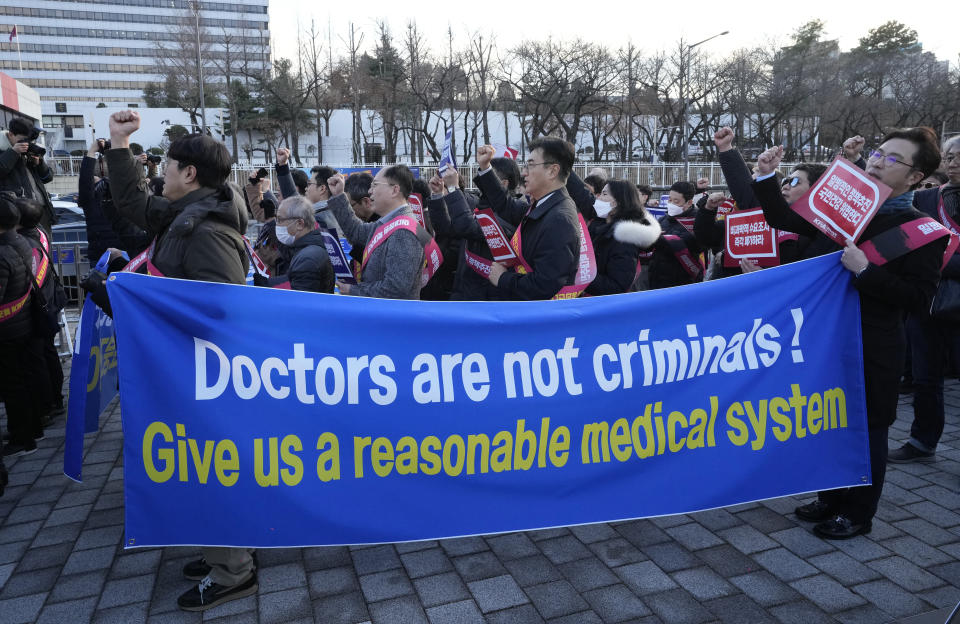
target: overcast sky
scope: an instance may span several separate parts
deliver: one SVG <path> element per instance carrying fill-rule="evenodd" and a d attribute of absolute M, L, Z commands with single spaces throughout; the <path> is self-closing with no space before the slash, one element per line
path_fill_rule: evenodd
<path fill-rule="evenodd" d="M 809 0 L 789 3 L 769 2 L 750 3 L 689 0 L 676 2 L 649 0 L 585 2 L 573 3 L 537 0 L 471 2 L 463 0 L 445 3 L 435 1 L 411 2 L 368 0 L 352 3 L 326 3 L 297 0 L 272 0 L 269 10 L 274 49 L 279 56 L 295 57 L 297 24 L 308 25 L 312 18 L 324 32 L 329 21 L 334 34 L 335 50 L 345 48 L 340 41 L 352 19 L 365 34 L 364 47 L 373 46 L 376 18 L 385 19 L 398 39 L 412 16 L 435 52 L 445 50 L 448 23 L 462 48 L 471 32 L 494 33 L 499 47 L 507 48 L 525 39 L 552 36 L 561 40 L 579 37 L 615 48 L 632 39 L 644 52 L 667 48 L 682 37 L 692 43 L 726 30 L 731 33 L 703 45 L 707 54 L 722 56 L 734 49 L 774 41 L 785 42 L 796 27 L 812 19 L 825 20 L 827 39 L 839 38 L 841 50 L 851 49 L 868 30 L 890 20 L 898 20 L 916 30 L 925 51 L 930 51 L 955 66 L 960 52 L 960 41 L 950 3 L 940 0 L 922 6 L 901 1 L 846 2 L 841 0 Z"/>

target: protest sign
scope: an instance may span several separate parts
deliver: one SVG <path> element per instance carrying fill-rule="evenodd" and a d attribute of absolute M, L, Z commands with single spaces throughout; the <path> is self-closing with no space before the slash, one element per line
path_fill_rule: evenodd
<path fill-rule="evenodd" d="M 761 209 L 730 213 L 725 218 L 725 251 L 723 259 L 724 266 L 730 267 L 739 266 L 740 259 L 750 259 L 760 266 L 774 266 L 780 263 L 777 242 L 776 232 L 767 222 Z"/>
<path fill-rule="evenodd" d="M 727 215 L 735 211 L 737 207 L 736 202 L 732 199 L 726 199 L 719 205 L 717 210 L 718 218 L 723 218 Z"/>
<path fill-rule="evenodd" d="M 658 207 L 662 209 L 666 209 L 669 203 L 669 194 L 661 194 L 659 200 Z"/>
<path fill-rule="evenodd" d="M 557 302 L 439 302 L 382 300 L 158 278 L 135 274 L 113 275 L 108 287 L 115 314 L 121 365 L 127 547 L 195 544 L 270 547 L 403 541 L 500 532 L 691 512 L 757 500 L 870 482 L 858 297 L 838 253 L 730 279 L 671 289 Z M 303 331 L 314 326 L 322 309 L 326 332 Z M 284 322 L 263 323 L 264 309 Z"/>
<path fill-rule="evenodd" d="M 408 196 L 408 203 L 413 211 L 414 215 L 420 226 L 426 228 L 425 219 L 424 221 L 423 199 L 419 193 L 414 193 Z"/>
<path fill-rule="evenodd" d="M 841 246 L 845 245 L 848 239 L 857 240 L 891 192 L 889 187 L 865 174 L 862 170 L 839 155 L 823 175 L 814 183 L 806 194 L 790 206 L 794 211 Z"/>
<path fill-rule="evenodd" d="M 343 283 L 354 284 L 358 283 L 352 271 L 350 259 L 348 258 L 337 237 L 337 232 L 333 229 L 320 227 L 321 233 L 325 247 L 334 269 L 336 279 Z"/>
<path fill-rule="evenodd" d="M 454 147 L 454 129 L 451 124 L 445 135 L 441 159 L 438 165 L 438 174 L 442 176 L 448 167 L 457 168 Z"/>
<path fill-rule="evenodd" d="M 491 209 L 476 209 L 475 215 L 476 221 L 481 227 L 494 261 L 500 262 L 509 267 L 514 266 L 519 263 L 519 259 L 510 244 Z"/>

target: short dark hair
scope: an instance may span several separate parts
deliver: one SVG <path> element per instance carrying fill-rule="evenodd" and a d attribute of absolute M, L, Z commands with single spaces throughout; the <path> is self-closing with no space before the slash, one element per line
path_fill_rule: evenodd
<path fill-rule="evenodd" d="M 406 165 L 398 164 L 389 167 L 382 170 L 384 177 L 389 179 L 394 184 L 398 185 L 403 196 L 406 197 L 412 194 L 414 177 L 410 169 Z"/>
<path fill-rule="evenodd" d="M 939 169 L 929 175 L 928 178 L 932 177 L 939 181 L 940 184 L 944 184 L 949 181 L 949 177 L 945 171 Z"/>
<path fill-rule="evenodd" d="M 490 164 L 499 179 L 507 182 L 507 190 L 514 191 L 517 187 L 520 180 L 520 173 L 519 168 L 514 159 L 503 157 L 499 157 L 491 159 Z"/>
<path fill-rule="evenodd" d="M 292 169 L 291 174 L 295 186 L 299 195 L 304 195 L 306 192 L 306 188 L 309 181 L 309 177 L 306 173 L 299 169 Z"/>
<path fill-rule="evenodd" d="M 156 176 L 151 178 L 148 185 L 153 195 L 158 196 L 162 196 L 165 182 L 165 178 L 161 176 Z"/>
<path fill-rule="evenodd" d="M 175 160 L 180 170 L 189 165 L 193 165 L 197 171 L 196 180 L 201 186 L 209 188 L 217 188 L 224 184 L 230 175 L 232 167 L 232 158 L 229 151 L 225 145 L 209 136 L 201 134 L 191 134 L 178 139 L 171 144 L 167 153 L 168 158 Z"/>
<path fill-rule="evenodd" d="M 904 139 L 914 144 L 917 148 L 913 158 L 913 168 L 923 173 L 923 178 L 910 188 L 916 189 L 921 181 L 939 168 L 941 161 L 941 155 L 936 134 L 931 127 L 922 126 L 920 127 L 904 128 L 893 130 L 883 137 L 881 144 L 893 139 Z"/>
<path fill-rule="evenodd" d="M 628 181 L 615 179 L 606 182 L 609 193 L 615 200 L 616 206 L 613 216 L 614 221 L 628 220 L 641 222 L 650 225 L 648 214 L 640 201 L 638 189 Z"/>
<path fill-rule="evenodd" d="M 260 202 L 260 207 L 264 214 L 264 219 L 268 220 L 275 217 L 277 210 L 277 206 L 273 200 L 268 197 L 264 197 Z"/>
<path fill-rule="evenodd" d="M 431 192 L 428 185 L 424 180 L 420 179 L 413 179 L 412 193 L 416 193 L 420 194 L 422 199 L 425 201 L 430 198 Z"/>
<path fill-rule="evenodd" d="M 330 167 L 326 166 L 316 166 L 311 169 L 312 180 L 313 178 L 317 186 L 327 188 L 329 193 L 328 179 L 337 174 L 337 171 Z"/>
<path fill-rule="evenodd" d="M 0 228 L 6 230 L 15 229 L 20 220 L 20 213 L 19 209 L 15 203 L 16 199 L 11 193 L 0 193 Z"/>
<path fill-rule="evenodd" d="M 679 193 L 684 197 L 684 200 L 688 201 L 692 199 L 696 193 L 695 185 L 688 181 L 676 181 L 668 190 Z"/>
<path fill-rule="evenodd" d="M 373 176 L 366 172 L 359 172 L 349 175 L 346 179 L 344 185 L 344 191 L 349 197 L 352 202 L 359 202 L 364 198 L 369 196 L 371 187 L 373 180 Z"/>
<path fill-rule="evenodd" d="M 636 188 L 637 188 L 638 193 L 642 195 L 646 195 L 648 198 L 653 196 L 653 189 L 649 185 L 643 184 L 637 184 Z"/>
<path fill-rule="evenodd" d="M 20 213 L 19 224 L 19 229 L 32 229 L 38 227 L 43 215 L 43 206 L 38 201 L 28 198 L 19 198 L 13 201 Z"/>
<path fill-rule="evenodd" d="M 541 137 L 530 142 L 527 149 L 532 152 L 538 149 L 542 151 L 546 162 L 558 164 L 560 168 L 559 173 L 560 180 L 565 182 L 569 176 L 575 160 L 575 150 L 573 144 L 563 139 L 555 137 Z"/>
<path fill-rule="evenodd" d="M 814 163 L 802 163 L 793 168 L 793 172 L 800 171 L 805 172 L 807 176 L 809 184 L 812 185 L 826 172 L 827 166 L 822 164 Z"/>
<path fill-rule="evenodd" d="M 584 184 L 591 188 L 595 194 L 599 194 L 602 190 L 606 182 L 605 179 L 598 175 L 595 174 L 586 176 L 583 180 Z"/>
<path fill-rule="evenodd" d="M 25 136 L 29 136 L 33 133 L 34 125 L 23 118 L 12 118 L 8 125 L 8 131 L 15 135 Z"/>

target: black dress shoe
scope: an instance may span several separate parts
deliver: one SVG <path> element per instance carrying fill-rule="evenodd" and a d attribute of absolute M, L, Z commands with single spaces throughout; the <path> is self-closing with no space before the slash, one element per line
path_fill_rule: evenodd
<path fill-rule="evenodd" d="M 203 611 L 223 603 L 255 594 L 260 589 L 255 571 L 247 581 L 232 587 L 228 587 L 213 583 L 209 577 L 204 578 L 201 582 L 180 596 L 177 601 L 180 608 L 186 611 Z"/>
<path fill-rule="evenodd" d="M 935 460 L 935 453 L 923 451 L 914 446 L 908 442 L 898 449 L 888 450 L 888 462 L 893 463 L 930 462 Z"/>
<path fill-rule="evenodd" d="M 811 522 L 822 522 L 830 518 L 833 514 L 829 505 L 818 499 L 812 502 L 795 508 L 795 515 L 800 519 Z"/>
<path fill-rule="evenodd" d="M 863 534 L 869 533 L 872 529 L 872 521 L 868 520 L 862 523 L 856 523 L 852 521 L 846 516 L 838 514 L 827 520 L 816 525 L 813 530 L 816 535 L 826 539 L 848 539 Z"/>

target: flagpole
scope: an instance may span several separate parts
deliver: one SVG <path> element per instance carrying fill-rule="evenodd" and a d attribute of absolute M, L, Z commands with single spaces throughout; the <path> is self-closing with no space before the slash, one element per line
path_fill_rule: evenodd
<path fill-rule="evenodd" d="M 20 77 L 23 78 L 22 59 L 21 49 L 20 44 L 19 33 L 17 30 L 17 25 L 14 25 L 14 31 L 16 35 L 18 54 L 19 69 L 20 73 Z"/>

